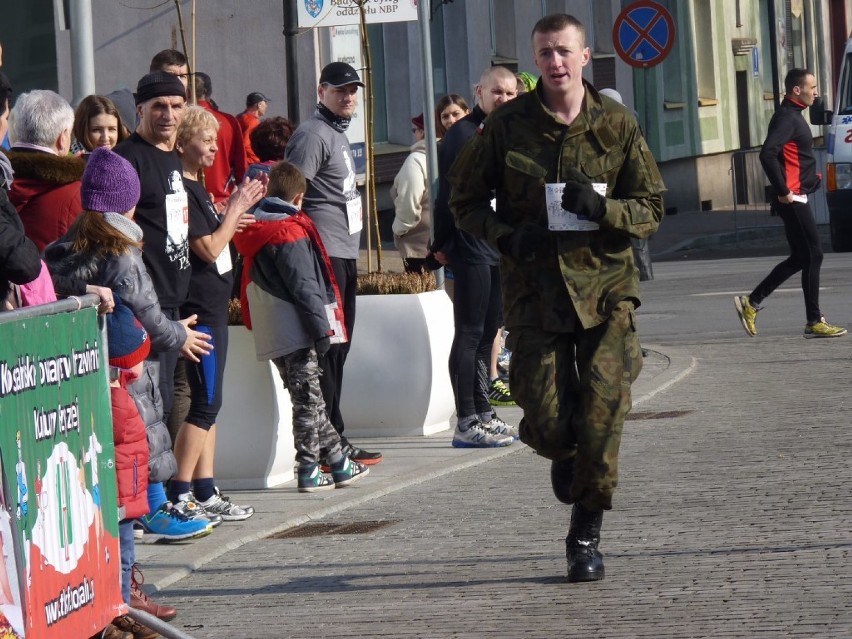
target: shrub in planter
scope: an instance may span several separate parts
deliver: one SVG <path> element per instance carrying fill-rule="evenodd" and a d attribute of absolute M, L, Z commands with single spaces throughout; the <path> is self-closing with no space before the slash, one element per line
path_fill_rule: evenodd
<path fill-rule="evenodd" d="M 447 364 L 454 332 L 452 304 L 444 291 L 436 290 L 434 274 L 374 273 L 358 276 L 358 298 L 353 342 L 345 365 L 341 409 L 346 421 L 346 433 L 356 437 L 381 437 L 427 435 L 447 429 L 454 405 Z"/>
<path fill-rule="evenodd" d="M 357 279 L 357 295 L 409 294 L 423 293 L 436 290 L 436 283 L 434 275 L 430 272 L 425 274 L 407 273 L 372 273 L 359 275 Z"/>

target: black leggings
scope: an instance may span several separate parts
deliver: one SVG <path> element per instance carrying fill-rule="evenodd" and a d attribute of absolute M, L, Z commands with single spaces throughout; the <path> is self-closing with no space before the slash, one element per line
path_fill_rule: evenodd
<path fill-rule="evenodd" d="M 757 306 L 771 294 L 775 289 L 800 270 L 802 274 L 802 287 L 804 295 L 806 318 L 809 324 L 820 321 L 822 316 L 819 306 L 819 285 L 820 269 L 823 258 L 820 240 L 814 217 L 808 204 L 795 202 L 788 204 L 782 204 L 776 200 L 772 205 L 772 210 L 781 217 L 784 224 L 786 237 L 790 248 L 790 256 L 775 267 L 750 295 L 752 305 Z"/>
<path fill-rule="evenodd" d="M 492 411 L 488 400 L 488 370 L 492 345 L 502 320 L 502 313 L 499 270 L 497 266 L 475 265 L 453 262 L 453 271 L 455 279 L 454 303 L 455 335 L 450 354 L 449 369 L 456 401 L 457 415 L 461 418 Z"/>
<path fill-rule="evenodd" d="M 318 361 L 321 369 L 320 386 L 329 419 L 345 445 L 347 441 L 343 436 L 344 422 L 340 407 L 340 401 L 342 394 L 343 368 L 349 352 L 354 330 L 357 287 L 357 260 L 335 257 L 330 257 L 331 262 L 343 306 L 344 322 L 349 341 L 342 344 L 333 344 L 326 355 Z"/>

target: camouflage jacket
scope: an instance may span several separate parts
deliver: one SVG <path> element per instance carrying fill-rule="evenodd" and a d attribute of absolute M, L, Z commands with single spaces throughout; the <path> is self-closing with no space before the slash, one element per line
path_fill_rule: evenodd
<path fill-rule="evenodd" d="M 498 239 L 528 222 L 547 227 L 545 183 L 562 183 L 569 167 L 576 166 L 594 182 L 606 182 L 606 212 L 597 231 L 552 232 L 551 244 L 534 261 L 523 263 L 502 254 L 501 267 L 506 327 L 535 326 L 550 332 L 572 331 L 577 320 L 587 329 L 606 321 L 617 302 L 630 298 L 639 304 L 638 276 L 633 259 L 630 237 L 646 238 L 656 231 L 663 216 L 663 181 L 633 114 L 627 108 L 597 93 L 588 83 L 581 112 L 569 127 L 540 101 L 541 87 L 504 105 L 491 114 L 454 164 L 449 177 L 453 188 L 450 205 L 459 227 L 496 245 Z M 496 213 L 489 205 L 496 191 Z"/>

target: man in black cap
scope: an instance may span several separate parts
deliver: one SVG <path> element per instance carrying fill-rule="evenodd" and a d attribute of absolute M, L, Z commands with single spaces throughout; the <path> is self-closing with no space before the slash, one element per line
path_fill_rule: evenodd
<path fill-rule="evenodd" d="M 260 124 L 260 118 L 264 117 L 268 106 L 269 100 L 265 95 L 259 92 L 251 92 L 246 99 L 246 109 L 241 113 L 236 116 L 242 132 L 247 161 L 248 164 L 258 163 L 261 161 L 251 148 L 250 133 Z"/>
<path fill-rule="evenodd" d="M 319 79 L 317 108 L 313 116 L 298 127 L 288 143 L 285 159 L 299 168 L 309 182 L 302 209 L 316 224 L 329 255 L 343 302 L 344 318 L 349 342 L 334 345 L 319 362 L 322 370 L 321 387 L 329 418 L 342 439 L 345 455 L 360 463 L 375 464 L 382 460 L 382 453 L 365 451 L 350 444 L 344 435 L 344 424 L 340 409 L 344 365 L 352 339 L 355 318 L 357 261 L 360 245 L 360 235 L 363 224 L 360 195 L 357 189 L 353 158 L 345 132 L 355 112 L 358 100 L 358 87 L 365 87 L 354 68 L 344 62 L 334 62 L 324 66 Z"/>

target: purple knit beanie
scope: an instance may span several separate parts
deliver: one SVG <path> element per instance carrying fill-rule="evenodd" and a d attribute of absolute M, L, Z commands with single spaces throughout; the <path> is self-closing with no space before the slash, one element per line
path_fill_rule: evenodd
<path fill-rule="evenodd" d="M 81 180 L 81 197 L 83 208 L 90 211 L 124 213 L 136 206 L 140 197 L 140 184 L 138 176 L 132 165 L 124 158 L 104 147 L 98 147 L 91 154 Z"/>

